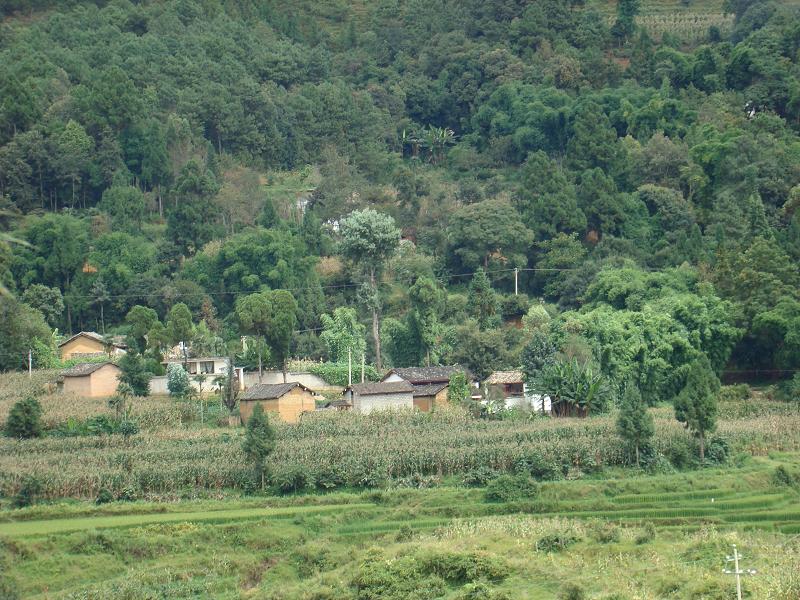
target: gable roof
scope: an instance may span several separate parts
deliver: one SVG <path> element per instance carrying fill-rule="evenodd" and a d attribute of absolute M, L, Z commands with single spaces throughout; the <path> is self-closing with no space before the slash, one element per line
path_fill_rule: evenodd
<path fill-rule="evenodd" d="M 108 365 L 113 365 L 117 370 L 120 367 L 109 361 L 104 362 L 88 363 L 79 363 L 61 372 L 61 376 L 66 377 L 80 377 L 89 375 Z"/>
<path fill-rule="evenodd" d="M 255 384 L 245 391 L 239 398 L 241 400 L 263 400 L 278 399 L 296 387 L 299 387 L 306 391 L 313 393 L 310 389 L 298 382 L 288 382 L 277 384 Z"/>
<path fill-rule="evenodd" d="M 469 379 L 470 374 L 465 368 L 458 366 L 437 366 L 435 367 L 419 367 L 397 368 L 392 369 L 384 378 L 384 380 L 392 374 L 396 374 L 403 379 L 413 384 L 449 382 L 450 378 L 454 373 L 461 372 L 466 373 Z"/>
<path fill-rule="evenodd" d="M 400 393 L 409 393 L 413 392 L 414 388 L 408 381 L 400 381 L 398 382 L 381 382 L 373 383 L 353 384 L 350 388 L 355 394 L 360 396 L 389 394 Z"/>
<path fill-rule="evenodd" d="M 518 384 L 524 382 L 523 371 L 495 371 L 485 381 L 486 385 L 505 384 Z"/>
<path fill-rule="evenodd" d="M 440 382 L 440 383 L 417 385 L 414 386 L 413 395 L 414 397 L 427 396 L 433 396 L 437 394 L 444 389 L 448 387 L 449 382 Z"/>
<path fill-rule="evenodd" d="M 95 332 L 84 332 L 82 331 L 72 336 L 59 344 L 58 347 L 61 347 L 79 337 L 85 337 L 93 340 L 105 345 L 110 345 L 122 349 L 127 348 L 127 345 L 123 343 L 121 336 L 113 336 L 108 340 L 100 334 Z"/>

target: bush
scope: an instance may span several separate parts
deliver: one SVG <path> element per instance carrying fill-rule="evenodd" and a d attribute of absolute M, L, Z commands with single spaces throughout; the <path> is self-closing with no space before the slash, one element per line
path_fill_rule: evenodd
<path fill-rule="evenodd" d="M 170 363 L 167 367 L 167 387 L 170 395 L 175 397 L 182 398 L 186 397 L 189 393 L 191 387 L 188 375 L 182 365 L 175 363 Z"/>
<path fill-rule="evenodd" d="M 735 385 L 722 386 L 718 394 L 718 401 L 722 402 L 748 400 L 751 396 L 751 388 L 746 384 L 737 384 Z"/>
<path fill-rule="evenodd" d="M 591 536 L 596 542 L 604 544 L 609 543 L 616 543 L 620 541 L 620 532 L 619 527 L 612 523 L 603 521 L 595 523 L 591 528 Z"/>
<path fill-rule="evenodd" d="M 0 600 L 17 600 L 21 597 L 17 586 L 15 582 L 9 578 L 4 576 L 0 576 Z"/>
<path fill-rule="evenodd" d="M 109 503 L 114 501 L 114 496 L 112 492 L 106 488 L 102 488 L 99 492 L 95 502 L 98 505 Z"/>
<path fill-rule="evenodd" d="M 41 421 L 42 409 L 40 403 L 36 398 L 29 396 L 15 403 L 10 411 L 6 422 L 5 431 L 7 436 L 19 439 L 24 439 L 40 437 L 42 434 L 42 425 Z"/>
<path fill-rule="evenodd" d="M 553 553 L 559 552 L 567 548 L 580 540 L 581 539 L 571 532 L 558 532 L 560 533 L 550 534 L 539 539 L 536 544 L 536 550 L 540 552 Z"/>
<path fill-rule="evenodd" d="M 310 486 L 309 477 L 305 470 L 299 467 L 292 467 L 279 471 L 272 476 L 272 482 L 279 491 L 284 494 L 295 493 L 303 490 Z"/>
<path fill-rule="evenodd" d="M 565 474 L 565 467 L 561 465 L 553 460 L 549 460 L 540 454 L 529 454 L 517 460 L 514 466 L 515 471 L 519 473 L 526 473 L 538 480 L 545 481 L 562 479 Z"/>
<path fill-rule="evenodd" d="M 655 540 L 656 536 L 656 529 L 652 522 L 647 522 L 641 532 L 636 536 L 635 541 L 636 544 L 641 545 L 649 543 Z"/>
<path fill-rule="evenodd" d="M 510 571 L 509 567 L 502 559 L 478 553 L 447 552 L 426 554 L 417 557 L 418 563 L 423 572 L 435 575 L 452 584 L 456 584 L 481 580 L 496 582 L 501 581 L 507 577 Z"/>
<path fill-rule="evenodd" d="M 583 600 L 586 598 L 586 594 L 582 587 L 574 583 L 566 583 L 561 589 L 558 596 L 559 600 Z"/>
<path fill-rule="evenodd" d="M 510 502 L 523 500 L 527 500 L 536 496 L 538 492 L 538 486 L 528 475 L 502 475 L 489 482 L 485 495 L 486 500 L 490 502 Z"/>
<path fill-rule="evenodd" d="M 696 461 L 694 450 L 690 445 L 689 440 L 684 440 L 673 440 L 669 447 L 666 449 L 665 454 L 667 458 L 674 467 L 678 469 L 686 469 L 695 465 Z"/>
<path fill-rule="evenodd" d="M 705 454 L 706 461 L 715 464 L 724 464 L 727 462 L 729 454 L 729 447 L 727 443 L 724 439 L 718 437 L 714 437 L 707 443 Z"/>
<path fill-rule="evenodd" d="M 35 504 L 37 498 L 42 492 L 43 487 L 41 483 L 36 477 L 30 475 L 25 477 L 19 490 L 12 500 L 12 506 L 15 508 L 23 508 Z"/>
<path fill-rule="evenodd" d="M 342 386 L 346 386 L 348 382 L 348 363 L 337 363 L 325 362 L 323 363 L 312 363 L 307 367 L 309 372 L 321 378 L 331 385 Z M 370 365 L 365 365 L 365 381 L 376 381 L 380 379 L 380 374 L 374 366 Z M 353 366 L 355 372 L 360 376 L 360 365 Z"/>
<path fill-rule="evenodd" d="M 119 423 L 118 432 L 127 438 L 132 435 L 139 433 L 139 427 L 136 421 L 126 419 Z"/>
<path fill-rule="evenodd" d="M 800 477 L 793 474 L 782 465 L 779 465 L 772 474 L 772 480 L 775 485 L 782 486 L 793 486 L 800 483 Z"/>
<path fill-rule="evenodd" d="M 499 474 L 496 470 L 481 466 L 470 470 L 465 473 L 462 478 L 462 483 L 469 487 L 479 487 L 487 485 L 487 483 L 496 478 Z"/>

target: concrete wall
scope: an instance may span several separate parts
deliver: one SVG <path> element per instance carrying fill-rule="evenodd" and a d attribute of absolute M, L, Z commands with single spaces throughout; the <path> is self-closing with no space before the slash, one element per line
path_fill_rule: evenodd
<path fill-rule="evenodd" d="M 396 382 L 405 381 L 400 376 L 395 373 L 392 373 L 383 381 L 388 382 Z"/>
<path fill-rule="evenodd" d="M 165 374 L 164 376 L 153 376 L 150 381 L 150 395 L 168 395 L 169 391 L 167 385 L 167 378 Z M 217 393 L 217 388 L 214 384 L 214 381 L 218 376 L 227 374 L 227 369 L 224 373 L 212 374 L 207 374 L 204 382 L 202 386 L 202 392 L 203 396 L 209 395 Z M 190 384 L 195 390 L 199 392 L 201 388 L 198 382 L 194 381 L 194 375 L 189 375 L 189 380 Z M 236 370 L 238 378 L 240 382 L 240 390 L 246 389 L 243 386 L 242 369 L 237 367 Z"/>
<path fill-rule="evenodd" d="M 288 423 L 298 423 L 303 412 L 313 412 L 315 408 L 315 402 L 312 394 L 304 389 L 297 387 L 278 399 L 270 400 L 240 400 L 240 413 L 243 424 L 247 422 L 255 408 L 256 404 L 260 404 L 270 418 L 278 417 Z"/>
<path fill-rule="evenodd" d="M 383 394 L 379 394 L 363 396 L 356 395 L 353 401 L 353 410 L 366 414 L 375 410 L 396 409 L 411 409 L 414 405 L 411 391 L 403 393 Z"/>
<path fill-rule="evenodd" d="M 446 387 L 435 395 L 423 396 L 418 396 L 413 398 L 414 407 L 424 412 L 428 412 L 436 408 L 446 406 L 449 404 L 447 395 L 448 389 Z"/>

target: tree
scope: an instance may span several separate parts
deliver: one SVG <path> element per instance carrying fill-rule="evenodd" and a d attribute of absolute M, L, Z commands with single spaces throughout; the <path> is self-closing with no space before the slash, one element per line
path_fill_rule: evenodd
<path fill-rule="evenodd" d="M 159 321 L 156 311 L 151 308 L 140 305 L 135 305 L 130 310 L 125 317 L 125 321 L 128 326 L 128 345 L 135 348 L 139 353 L 143 353 L 146 349 L 147 345 L 147 335 Z"/>
<path fill-rule="evenodd" d="M 7 436 L 19 439 L 24 439 L 41 437 L 43 429 L 41 421 L 42 408 L 38 400 L 35 397 L 29 396 L 16 402 L 12 407 L 7 418 L 5 426 L 5 431 Z"/>
<path fill-rule="evenodd" d="M 133 186 L 115 186 L 109 188 L 103 193 L 101 201 L 98 206 L 102 210 L 110 215 L 113 229 L 134 233 L 139 232 L 147 212 L 147 202 L 143 193 L 137 188 Z"/>
<path fill-rule="evenodd" d="M 674 401 L 674 406 L 676 419 L 689 429 L 698 440 L 700 445 L 700 459 L 704 460 L 706 434 L 714 431 L 716 427 L 717 405 L 717 394 L 720 388 L 720 382 L 713 371 L 707 358 L 700 356 L 691 366 L 688 372 L 685 385 Z"/>
<path fill-rule="evenodd" d="M 537 329 L 532 332 L 530 340 L 522 352 L 522 367 L 525 380 L 528 385 L 532 386 L 534 382 L 540 375 L 543 368 L 556 360 L 557 353 L 559 349 L 552 336 L 547 332 L 541 329 Z"/>
<path fill-rule="evenodd" d="M 184 358 L 188 358 L 186 347 L 192 335 L 193 330 L 192 315 L 190 310 L 185 303 L 176 303 L 170 310 L 167 316 L 166 323 L 166 334 L 170 344 L 175 345 L 180 343 L 184 343 Z"/>
<path fill-rule="evenodd" d="M 340 250 L 343 256 L 368 275 L 368 283 L 365 292 L 365 302 L 372 313 L 372 331 L 375 344 L 376 364 L 378 371 L 382 370 L 382 364 L 380 330 L 380 310 L 381 306 L 378 288 L 378 280 L 387 262 L 395 253 L 400 240 L 400 233 L 391 217 L 371 209 L 355 211 L 342 220 Z"/>
<path fill-rule="evenodd" d="M 53 344 L 52 333 L 40 312 L 17 300 L 13 297 L 0 295 L 0 371 L 27 368 L 29 350 L 34 349 L 39 345 L 43 348 L 51 348 Z M 34 351 L 34 367 L 40 367 L 38 354 Z"/>
<path fill-rule="evenodd" d="M 242 332 L 259 337 L 264 340 L 269 347 L 272 355 L 283 371 L 284 383 L 287 378 L 287 362 L 292 338 L 297 321 L 297 303 L 290 292 L 283 290 L 269 290 L 262 292 L 248 295 L 237 300 L 235 310 Z M 259 379 L 262 371 L 262 353 L 259 345 Z"/>
<path fill-rule="evenodd" d="M 243 443 L 243 449 L 245 456 L 253 465 L 256 480 L 260 480 L 262 489 L 265 487 L 266 460 L 274 450 L 276 444 L 275 440 L 276 434 L 261 406 L 258 402 L 246 424 L 245 439 Z"/>
<path fill-rule="evenodd" d="M 180 250 L 186 256 L 191 256 L 212 239 L 216 226 L 216 216 L 212 200 L 218 189 L 216 181 L 212 173 L 193 159 L 183 169 L 176 183 L 174 192 L 176 205 L 170 212 L 167 219 L 167 236 Z"/>
<path fill-rule="evenodd" d="M 612 396 L 611 390 L 605 377 L 591 361 L 582 362 L 577 359 L 565 357 L 546 363 L 532 382 L 531 389 L 537 393 L 551 398 L 552 413 L 557 416 L 584 416 L 605 411 Z"/>
<path fill-rule="evenodd" d="M 105 336 L 105 323 L 104 306 L 110 299 L 108 288 L 105 284 L 102 276 L 98 276 L 92 284 L 90 292 L 92 297 L 92 304 L 98 304 L 100 308 L 101 333 Z"/>
<path fill-rule="evenodd" d="M 27 288 L 23 294 L 22 299 L 24 303 L 40 311 L 50 326 L 55 326 L 64 310 L 64 303 L 61 291 L 57 288 L 53 288 L 40 284 L 33 284 Z"/>
<path fill-rule="evenodd" d="M 179 398 L 184 398 L 190 393 L 191 386 L 187 372 L 184 367 L 177 363 L 170 363 L 167 367 L 167 387 L 170 395 Z"/>
<path fill-rule="evenodd" d="M 75 207 L 75 194 L 76 182 L 81 179 L 89 164 L 90 154 L 94 147 L 94 143 L 80 124 L 71 119 L 57 138 L 59 172 L 63 177 L 71 182 L 72 192 L 71 207 Z"/>
<path fill-rule="evenodd" d="M 470 385 L 466 375 L 463 371 L 458 371 L 451 375 L 448 386 L 448 401 L 457 405 L 463 404 L 470 399 Z"/>
<path fill-rule="evenodd" d="M 513 267 L 525 267 L 527 263 L 527 252 L 534 239 L 532 233 L 524 224 L 520 215 L 507 199 L 497 198 L 461 207 L 452 214 L 447 231 L 450 250 L 466 268 L 489 267 L 490 261 L 501 264 L 504 268 Z"/>
<path fill-rule="evenodd" d="M 643 402 L 642 397 L 635 383 L 630 380 L 625 384 L 620 409 L 616 424 L 618 434 L 625 443 L 629 450 L 632 450 L 635 457 L 637 467 L 640 466 L 640 450 L 647 445 L 655 433 L 652 415 L 647 410 L 647 405 Z"/>
<path fill-rule="evenodd" d="M 640 0 L 619 0 L 617 7 L 617 19 L 612 28 L 612 35 L 626 40 L 636 29 L 635 18 L 639 11 L 640 4 Z"/>
<path fill-rule="evenodd" d="M 480 329 L 488 329 L 497 326 L 500 320 L 500 313 L 499 299 L 494 291 L 484 270 L 480 267 L 474 274 L 469 286 L 467 308 L 469 315 L 476 319 Z"/>
<path fill-rule="evenodd" d="M 418 340 L 418 344 L 429 367 L 431 363 L 431 353 L 435 347 L 440 330 L 440 323 L 439 319 L 443 300 L 443 294 L 434 280 L 428 277 L 419 277 L 409 290 L 409 298 L 411 302 L 411 310 L 408 316 L 410 330 L 414 333 Z"/>
<path fill-rule="evenodd" d="M 348 357 L 348 351 L 352 351 L 352 356 L 359 360 L 366 348 L 366 342 L 364 338 L 366 329 L 358 320 L 356 309 L 345 307 L 339 307 L 334 310 L 332 315 L 323 314 L 320 318 L 323 329 L 320 337 L 327 347 L 329 361 L 335 362 L 345 362 Z"/>
<path fill-rule="evenodd" d="M 122 372 L 119 378 L 120 383 L 129 386 L 131 391 L 137 396 L 143 397 L 149 395 L 151 374 L 147 369 L 145 361 L 139 354 L 134 351 L 128 351 L 120 360 L 118 364 Z"/>

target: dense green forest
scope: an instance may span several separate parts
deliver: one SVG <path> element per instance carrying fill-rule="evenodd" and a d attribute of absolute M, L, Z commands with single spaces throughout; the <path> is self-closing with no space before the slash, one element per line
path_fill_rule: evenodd
<path fill-rule="evenodd" d="M 52 360 L 53 335 L 86 329 L 123 334 L 154 363 L 160 350 L 188 337 L 197 352 L 237 352 L 241 334 L 263 335 L 273 364 L 287 356 L 337 361 L 342 337 L 367 345 L 367 360 L 382 366 L 463 363 L 478 374 L 523 365 L 529 373 L 557 361 L 561 372 L 595 370 L 613 387 L 634 376 L 648 402 L 671 397 L 682 388 L 689 366 L 704 354 L 714 370 L 786 370 L 800 368 L 800 11 L 790 3 L 766 0 L 675 3 L 675 13 L 717 9 L 728 16 L 690 35 L 679 25 L 648 29 L 644 13 L 654 3 L 565 0 L 383 0 L 376 2 L 215 0 L 3 1 L 0 31 L 0 279 L 0 369 L 22 368 L 32 339 L 40 367 Z"/>

